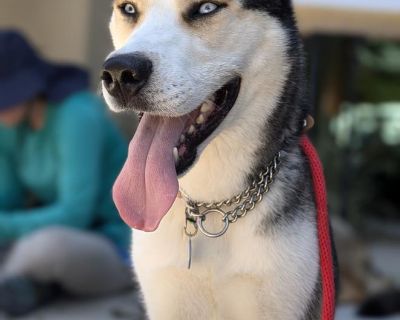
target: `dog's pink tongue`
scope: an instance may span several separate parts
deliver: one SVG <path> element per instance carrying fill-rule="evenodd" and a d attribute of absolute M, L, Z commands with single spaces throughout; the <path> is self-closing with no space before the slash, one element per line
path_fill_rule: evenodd
<path fill-rule="evenodd" d="M 176 145 L 185 126 L 185 118 L 163 118 L 149 115 L 145 115 L 142 120 L 129 148 L 128 158 L 114 186 L 113 194 L 114 200 L 121 216 L 126 223 L 133 228 L 149 232 L 156 230 L 160 223 L 175 201 L 179 188 L 173 153 L 173 149 Z"/>

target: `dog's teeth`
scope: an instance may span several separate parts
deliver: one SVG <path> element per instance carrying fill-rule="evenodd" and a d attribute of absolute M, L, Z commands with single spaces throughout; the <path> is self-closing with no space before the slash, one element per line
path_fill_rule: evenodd
<path fill-rule="evenodd" d="M 191 134 L 195 133 L 196 130 L 194 126 L 192 125 L 191 125 L 188 131 L 189 134 Z"/>
<path fill-rule="evenodd" d="M 203 115 L 202 114 L 196 119 L 196 123 L 199 124 L 199 125 L 204 123 L 205 121 L 205 119 Z"/>
<path fill-rule="evenodd" d="M 215 109 L 214 104 L 212 101 L 207 101 L 202 105 L 201 110 L 202 113 L 207 113 L 214 110 Z"/>
<path fill-rule="evenodd" d="M 176 164 L 179 160 L 179 152 L 177 147 L 176 146 L 173 150 L 173 154 L 175 162 Z"/>
<path fill-rule="evenodd" d="M 186 141 L 186 137 L 183 135 L 181 135 L 180 139 L 180 143 L 184 143 Z"/>

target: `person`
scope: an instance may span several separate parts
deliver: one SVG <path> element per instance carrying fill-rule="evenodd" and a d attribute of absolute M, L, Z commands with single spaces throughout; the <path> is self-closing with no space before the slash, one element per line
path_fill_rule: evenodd
<path fill-rule="evenodd" d="M 13 30 L 2 30 L 0 34 L 0 250 L 0 311 L 13 315 L 25 314 L 50 301 L 58 290 L 81 297 L 90 297 L 118 292 L 130 287 L 132 282 L 130 268 L 126 258 L 130 239 L 130 231 L 121 220 L 112 202 L 111 193 L 112 185 L 123 164 L 127 150 L 127 144 L 106 114 L 105 109 L 100 99 L 88 91 L 88 74 L 75 66 L 59 65 L 45 61 L 22 35 Z"/>

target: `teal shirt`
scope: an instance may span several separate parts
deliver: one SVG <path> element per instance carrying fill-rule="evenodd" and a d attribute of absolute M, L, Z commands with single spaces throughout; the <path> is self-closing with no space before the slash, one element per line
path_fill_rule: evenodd
<path fill-rule="evenodd" d="M 112 201 L 111 193 L 112 185 L 123 164 L 127 150 L 127 144 L 107 116 L 100 99 L 88 92 L 81 92 L 70 97 L 59 105 L 48 105 L 44 127 L 35 132 L 26 125 L 11 129 L 0 125 L 0 243 L 10 242 L 42 228 L 56 225 L 96 231 L 111 239 L 119 248 L 129 248 L 130 229 L 122 222 Z M 26 205 L 31 194 L 40 202 L 40 206 L 33 209 Z"/>

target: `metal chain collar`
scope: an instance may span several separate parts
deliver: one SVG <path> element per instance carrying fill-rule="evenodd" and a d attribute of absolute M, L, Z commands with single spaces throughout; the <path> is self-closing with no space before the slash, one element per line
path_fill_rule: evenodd
<path fill-rule="evenodd" d="M 266 170 L 258 175 L 249 187 L 241 193 L 228 200 L 213 203 L 197 202 L 193 201 L 186 193 L 181 190 L 182 195 L 186 201 L 186 219 L 185 234 L 190 238 L 196 236 L 199 230 L 206 236 L 212 238 L 217 238 L 222 236 L 228 231 L 230 224 L 235 223 L 241 218 L 245 217 L 249 212 L 255 209 L 256 205 L 262 201 L 265 194 L 269 192 L 270 188 L 279 169 L 281 155 L 278 153 L 268 166 Z M 212 214 L 217 214 L 221 215 L 223 224 L 221 231 L 214 233 L 207 230 L 205 226 L 206 218 Z M 223 210 L 224 207 L 228 208 L 234 205 L 238 205 L 230 211 Z"/>

